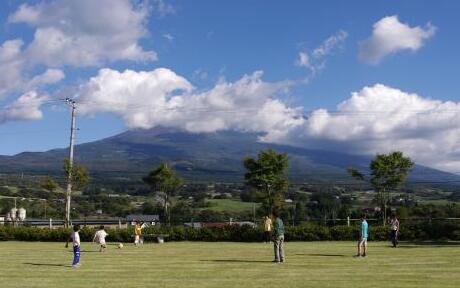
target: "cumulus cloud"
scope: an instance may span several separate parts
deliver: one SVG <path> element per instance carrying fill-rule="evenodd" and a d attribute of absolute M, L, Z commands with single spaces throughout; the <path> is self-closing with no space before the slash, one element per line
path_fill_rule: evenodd
<path fill-rule="evenodd" d="M 414 158 L 417 162 L 450 171 L 460 171 L 460 162 L 454 155 L 460 155 L 460 103 L 428 99 L 413 93 L 408 93 L 382 84 L 366 87 L 351 94 L 350 98 L 338 104 L 336 110 L 316 109 L 305 118 L 302 107 L 290 107 L 276 96 L 285 92 L 293 84 L 289 82 L 266 82 L 262 80 L 263 73 L 259 71 L 244 76 L 233 82 L 222 80 L 209 90 L 197 91 L 188 80 L 168 69 L 160 68 L 152 71 L 134 71 L 128 70 L 121 72 L 109 69 L 103 69 L 95 76 L 78 88 L 78 112 L 86 115 L 102 112 L 114 113 L 119 116 L 129 128 L 149 128 L 157 126 L 177 128 L 196 133 L 208 133 L 223 130 L 235 130 L 261 133 L 261 141 L 294 145 L 300 147 L 339 151 L 358 154 L 370 154 L 401 150 Z"/>
<path fill-rule="evenodd" d="M 262 71 L 257 71 L 234 82 L 220 81 L 213 88 L 206 91 L 196 91 L 189 81 L 168 69 L 161 68 L 146 72 L 137 72 L 129 70 L 121 72 L 109 69 L 101 69 L 98 74 L 80 87 L 78 92 L 79 112 L 85 114 L 91 114 L 101 112 L 111 112 L 121 117 L 129 128 L 148 128 L 159 126 L 179 128 L 192 132 L 213 132 L 221 130 L 234 129 L 246 131 L 268 131 L 267 139 L 274 135 L 282 134 L 298 121 L 297 109 L 290 108 L 278 100 L 272 99 L 276 94 L 281 93 L 290 86 L 291 82 L 284 82 L 270 83 L 262 81 Z"/>
<path fill-rule="evenodd" d="M 339 104 L 336 111 L 329 111 L 325 109 L 319 109 L 312 112 L 308 120 L 291 131 L 288 137 L 278 139 L 278 142 L 329 150 L 337 150 L 359 154 L 370 154 L 401 150 L 413 157 L 416 161 L 442 169 L 450 171 L 460 171 L 460 159 L 452 156 L 460 154 L 460 103 L 428 99 L 413 93 L 409 93 L 380 84 L 377 84 L 352 93 L 350 98 Z"/>
<path fill-rule="evenodd" d="M 43 115 L 40 107 L 44 101 L 48 100 L 48 96 L 39 94 L 35 91 L 31 91 L 26 93 L 19 97 L 16 101 L 9 105 L 4 109 L 0 111 L 0 124 L 10 121 L 27 120 L 36 120 L 41 119 Z"/>
<path fill-rule="evenodd" d="M 411 28 L 408 24 L 399 22 L 398 16 L 394 15 L 395 16 L 384 17 L 373 25 L 373 31 L 371 37 L 361 42 L 360 45 L 359 58 L 363 61 L 373 64 L 377 64 L 386 56 L 400 51 L 407 50 L 416 51 L 422 47 L 425 41 L 434 35 L 437 28 L 430 23 L 426 23 L 425 27 L 416 26 Z"/>
<path fill-rule="evenodd" d="M 11 92 L 18 91 L 24 92 L 25 91 L 32 90 L 39 87 L 58 82 L 65 77 L 63 71 L 56 69 L 48 69 L 43 73 L 35 76 L 29 79 L 23 75 L 26 62 L 22 49 L 23 43 L 22 39 L 6 40 L 0 47 L 0 70 L 5 72 L 0 74 L 0 99 Z"/>
<path fill-rule="evenodd" d="M 20 56 L 21 54 L 21 48 L 23 44 L 23 41 L 19 39 L 5 41 L 0 47 L 0 71 L 3 71 L 0 74 L 0 100 L 2 96 L 20 86 L 22 82 L 21 69 L 22 71 L 23 61 Z"/>
<path fill-rule="evenodd" d="M 64 0 L 60 1 L 42 2 L 34 5 L 22 4 L 16 12 L 9 16 L 9 23 L 24 23 L 36 29 L 32 41 L 25 51 L 30 62 L 55 67 L 62 65 L 85 66 L 98 65 L 107 61 L 125 60 L 144 61 L 157 60 L 155 51 L 145 51 L 139 46 L 138 41 L 147 34 L 144 25 L 149 10 L 144 4 L 134 5 L 133 1 L 127 0 L 112 1 L 108 0 L 81 0 L 77 1 L 71 0 Z"/>

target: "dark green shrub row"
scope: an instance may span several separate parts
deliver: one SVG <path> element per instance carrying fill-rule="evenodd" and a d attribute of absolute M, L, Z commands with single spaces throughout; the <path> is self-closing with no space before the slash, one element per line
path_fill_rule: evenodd
<path fill-rule="evenodd" d="M 220 228 L 206 228 L 196 229 L 179 226 L 169 227 L 153 227 L 145 229 L 143 233 L 147 235 L 152 234 L 167 234 L 170 236 L 165 241 L 222 241 L 245 242 L 259 242 L 263 241 L 263 234 L 261 230 L 252 228 L 249 226 L 235 226 L 237 225 Z M 286 227 L 285 237 L 287 241 L 311 241 L 334 240 L 357 240 L 358 234 L 358 227 L 339 226 L 329 227 L 310 224 L 294 227 Z M 460 240 L 460 223 L 448 223 L 450 222 L 434 223 L 421 223 L 402 226 L 400 237 L 401 240 Z M 0 226 L 0 240 L 39 241 L 66 241 L 71 233 L 71 229 L 58 228 L 54 229 L 27 227 L 22 227 Z M 110 242 L 129 242 L 133 241 L 133 230 L 131 229 L 108 229 L 109 236 L 106 238 Z M 389 234 L 388 227 L 376 226 L 371 226 L 369 233 L 369 240 L 387 240 Z M 91 241 L 95 231 L 95 229 L 85 227 L 81 230 L 80 235 L 82 241 Z"/>

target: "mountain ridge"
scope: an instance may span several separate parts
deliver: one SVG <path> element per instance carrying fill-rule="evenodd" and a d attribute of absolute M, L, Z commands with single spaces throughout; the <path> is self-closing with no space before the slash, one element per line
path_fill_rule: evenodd
<path fill-rule="evenodd" d="M 258 141 L 259 134 L 230 131 L 210 133 L 199 133 L 195 134 L 173 129 L 161 128 L 154 128 L 145 130 L 130 130 L 99 140 L 82 144 L 76 145 L 75 150 L 75 159 L 77 163 L 85 165 L 93 175 L 104 178 L 118 177 L 122 176 L 139 179 L 151 169 L 163 161 L 168 161 L 176 168 L 181 176 L 191 181 L 225 181 L 238 182 L 243 181 L 244 169 L 241 161 L 246 157 L 255 157 L 260 150 L 272 149 L 289 154 L 290 163 L 289 175 L 292 180 L 300 182 L 309 181 L 351 180 L 346 171 L 347 166 L 354 166 L 366 172 L 373 156 L 354 155 L 335 151 L 330 151 L 307 149 L 293 146 L 268 143 Z M 68 148 L 38 152 L 24 152 L 11 156 L 0 156 L 0 173 L 10 173 L 25 172 L 33 174 L 49 174 L 62 173 L 62 162 L 68 155 Z M 416 165 L 410 176 L 409 181 L 460 181 L 460 176 L 420 165 Z"/>

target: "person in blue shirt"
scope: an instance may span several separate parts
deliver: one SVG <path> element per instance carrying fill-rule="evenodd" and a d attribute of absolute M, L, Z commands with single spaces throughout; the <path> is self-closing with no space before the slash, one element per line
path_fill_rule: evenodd
<path fill-rule="evenodd" d="M 363 214 L 361 217 L 360 229 L 359 233 L 358 250 L 358 254 L 355 256 L 360 257 L 366 257 L 367 248 L 368 228 L 368 224 L 366 220 L 366 216 Z"/>

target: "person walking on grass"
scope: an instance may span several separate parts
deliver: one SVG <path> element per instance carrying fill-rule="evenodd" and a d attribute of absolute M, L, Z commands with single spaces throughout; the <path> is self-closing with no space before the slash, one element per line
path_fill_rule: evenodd
<path fill-rule="evenodd" d="M 396 216 L 396 215 L 393 214 L 390 221 L 390 226 L 391 232 L 390 230 L 391 236 L 391 241 L 394 248 L 396 248 L 398 244 L 398 240 L 400 225 L 399 221 Z"/>
<path fill-rule="evenodd" d="M 72 268 L 76 268 L 80 266 L 80 235 L 79 237 L 80 226 L 78 225 L 74 225 L 73 227 L 73 231 L 70 236 L 70 237 L 67 241 L 65 247 L 68 248 L 68 245 L 71 240 L 73 244 L 73 257 Z"/>
<path fill-rule="evenodd" d="M 264 233 L 265 243 L 270 243 L 271 239 L 272 227 L 273 226 L 272 219 L 269 217 L 271 216 L 265 216 L 264 219 Z"/>
<path fill-rule="evenodd" d="M 357 257 L 366 257 L 367 248 L 368 228 L 368 224 L 366 220 L 366 216 L 364 214 L 361 216 L 361 220 L 359 232 L 359 239 L 357 247 L 358 247 L 358 252 L 356 256 Z"/>
<path fill-rule="evenodd" d="M 274 252 L 274 258 L 273 262 L 277 263 L 284 262 L 285 262 L 284 243 L 284 225 L 282 219 L 278 216 L 278 212 L 274 210 L 273 215 L 274 219 L 273 230 Z"/>
<path fill-rule="evenodd" d="M 100 252 L 105 252 L 106 246 L 107 248 L 105 239 L 108 234 L 104 229 L 104 226 L 102 225 L 101 224 L 100 228 L 95 234 L 93 238 L 93 243 L 96 243 L 100 245 L 99 253 Z"/>

